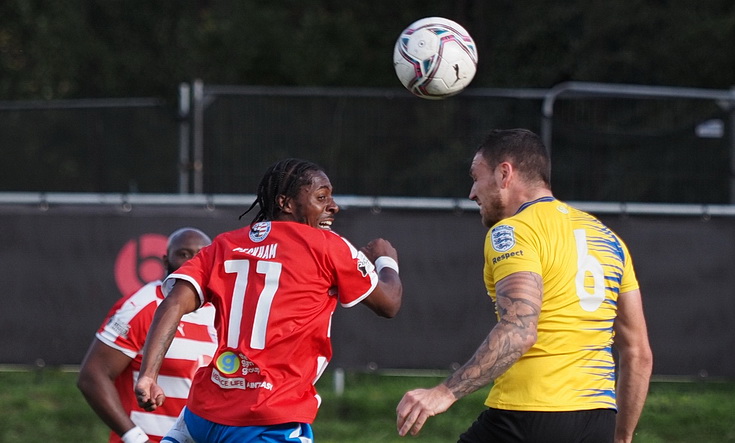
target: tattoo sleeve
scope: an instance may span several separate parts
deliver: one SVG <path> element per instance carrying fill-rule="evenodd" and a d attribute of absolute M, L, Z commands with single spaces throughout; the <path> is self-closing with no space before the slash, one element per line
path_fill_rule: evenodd
<path fill-rule="evenodd" d="M 540 314 L 543 290 L 543 285 L 540 275 L 530 272 L 520 272 L 509 275 L 496 283 L 496 307 L 499 317 L 499 322 L 490 332 L 470 360 L 445 380 L 445 384 L 457 399 L 465 396 L 485 386 L 502 374 L 510 367 L 536 342 L 538 318 Z"/>

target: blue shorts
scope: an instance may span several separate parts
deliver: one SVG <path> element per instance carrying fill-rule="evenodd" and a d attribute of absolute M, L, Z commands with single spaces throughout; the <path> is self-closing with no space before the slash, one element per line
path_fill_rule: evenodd
<path fill-rule="evenodd" d="M 313 431 L 311 425 L 304 423 L 291 423 L 263 426 L 229 426 L 215 423 L 205 419 L 184 408 L 178 423 L 161 442 L 183 443 L 195 441 L 197 443 L 222 443 L 259 442 L 278 443 L 283 442 L 306 443 L 313 443 Z"/>

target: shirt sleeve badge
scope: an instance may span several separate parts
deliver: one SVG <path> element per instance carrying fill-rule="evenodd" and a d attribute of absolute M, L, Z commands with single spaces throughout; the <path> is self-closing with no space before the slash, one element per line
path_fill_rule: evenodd
<path fill-rule="evenodd" d="M 365 277 L 374 269 L 374 265 L 370 261 L 363 253 L 358 251 L 357 258 L 357 267 L 363 277 Z"/>
<path fill-rule="evenodd" d="M 508 225 L 500 225 L 492 228 L 490 235 L 491 237 L 491 243 L 494 250 L 498 252 L 505 252 L 513 248 L 516 243 L 513 227 Z"/>

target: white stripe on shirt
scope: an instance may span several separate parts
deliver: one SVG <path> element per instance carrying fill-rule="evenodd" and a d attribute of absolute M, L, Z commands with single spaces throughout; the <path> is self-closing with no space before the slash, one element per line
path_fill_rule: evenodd
<path fill-rule="evenodd" d="M 165 436 L 171 427 L 175 424 L 177 417 L 168 416 L 144 412 L 138 411 L 131 411 L 130 416 L 131 420 L 138 426 L 142 428 L 146 434 L 154 436 Z"/>
<path fill-rule="evenodd" d="M 210 342 L 206 342 L 178 337 L 172 341 L 172 343 L 165 356 L 166 359 L 175 359 L 195 361 L 199 360 L 199 356 L 204 355 L 212 357 L 216 350 L 216 345 Z"/>
<path fill-rule="evenodd" d="M 186 378 L 169 376 L 159 375 L 156 383 L 161 387 L 166 397 L 182 399 L 187 399 L 191 385 L 191 380 Z M 134 385 L 139 376 L 139 371 L 133 371 L 133 381 Z"/>

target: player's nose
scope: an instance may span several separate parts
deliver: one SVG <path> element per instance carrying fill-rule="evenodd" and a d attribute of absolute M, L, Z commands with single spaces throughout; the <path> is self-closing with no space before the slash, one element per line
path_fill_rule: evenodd
<path fill-rule="evenodd" d="M 334 199 L 331 199 L 330 203 L 327 208 L 327 211 L 333 214 L 334 214 L 338 213 L 340 209 Z"/>

